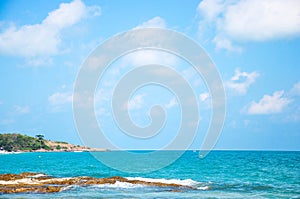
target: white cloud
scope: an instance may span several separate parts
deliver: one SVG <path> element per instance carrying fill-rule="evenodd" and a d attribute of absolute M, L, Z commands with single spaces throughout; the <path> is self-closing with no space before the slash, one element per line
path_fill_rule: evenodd
<path fill-rule="evenodd" d="M 62 30 L 71 26 L 77 23 L 85 17 L 92 14 L 97 16 L 100 12 L 100 8 L 95 6 L 89 7 L 85 6 L 85 4 L 79 0 L 75 0 L 69 3 L 61 3 L 59 8 L 49 13 L 47 17 L 39 24 L 27 25 L 20 27 L 11 26 L 0 34 L 0 52 L 1 54 L 18 56 L 28 58 L 44 57 L 46 58 L 53 55 L 59 53 L 59 49 L 62 42 L 61 38 Z M 40 64 L 41 58 L 32 64 Z"/>
<path fill-rule="evenodd" d="M 175 55 L 158 50 L 141 49 L 130 53 L 126 55 L 121 58 L 121 64 L 120 66 L 121 68 L 127 65 L 131 65 L 138 66 L 149 64 L 156 64 L 167 65 L 172 66 L 178 63 L 178 59 Z M 166 28 L 166 23 L 164 19 L 158 16 L 155 17 L 142 23 L 134 28 L 132 29 L 145 28 Z M 114 74 L 119 74 L 120 72 L 120 68 L 118 68 L 113 71 Z"/>
<path fill-rule="evenodd" d="M 129 65 L 139 66 L 149 64 L 158 64 L 172 66 L 176 65 L 178 62 L 179 57 L 178 59 L 175 55 L 162 51 L 158 50 L 147 50 L 143 49 L 145 50 L 138 50 L 126 55 L 122 58 L 122 66 Z M 138 26 L 133 29 L 144 28 L 166 28 L 166 23 L 164 19 L 158 16 L 155 17 L 145 22 L 144 22 Z M 119 73 L 118 69 L 117 71 L 116 69 L 115 73 Z"/>
<path fill-rule="evenodd" d="M 157 16 L 153 18 L 145 22 L 144 22 L 140 25 L 135 28 L 166 28 L 166 23 L 164 19 L 158 16 Z"/>
<path fill-rule="evenodd" d="M 199 96 L 199 97 L 202 102 L 207 100 L 210 96 L 210 94 L 206 92 L 207 93 L 201 93 Z"/>
<path fill-rule="evenodd" d="M 121 69 L 126 67 L 127 66 L 138 66 L 150 64 L 158 64 L 172 66 L 177 65 L 180 59 L 174 55 L 161 50 L 141 49 L 137 50 L 129 53 L 120 58 L 120 65 L 112 71 L 111 70 L 112 75 L 119 75 Z M 166 24 L 164 19 L 158 16 L 155 17 L 145 22 L 134 28 L 132 29 L 145 28 L 166 28 Z M 94 66 L 96 64 L 91 63 L 91 66 Z"/>
<path fill-rule="evenodd" d="M 256 102 L 252 101 L 248 107 L 246 107 L 246 111 L 247 113 L 252 115 L 255 114 L 268 114 L 281 113 L 284 109 L 288 105 L 292 102 L 292 100 L 285 97 L 284 96 L 284 91 L 282 90 L 283 91 L 278 91 L 274 92 L 272 96 L 268 95 L 264 95 L 262 99 L 258 102 Z"/>
<path fill-rule="evenodd" d="M 135 95 L 129 102 L 127 102 L 126 101 L 125 108 L 129 110 L 138 109 L 142 108 L 142 107 L 144 104 L 144 96 L 146 95 L 140 94 L 139 95 Z"/>
<path fill-rule="evenodd" d="M 226 49 L 226 50 L 240 53 L 244 50 L 242 48 L 238 46 L 233 44 L 232 41 L 225 37 L 217 35 L 216 38 L 215 36 L 212 42 L 214 43 L 217 50 L 222 49 Z"/>
<path fill-rule="evenodd" d="M 178 59 L 175 55 L 167 53 L 167 52 L 156 50 L 140 50 L 131 53 L 125 56 L 124 57 L 122 65 L 124 64 L 138 66 L 149 64 L 159 64 L 164 65 L 173 66 L 177 64 L 179 60 Z"/>
<path fill-rule="evenodd" d="M 83 2 L 79 0 L 74 0 L 73 2 L 69 3 L 64 3 L 60 4 L 59 8 L 49 13 L 47 17 L 43 22 L 43 24 L 51 26 L 58 29 L 63 29 L 63 28 L 71 26 L 81 20 L 81 19 L 86 13 L 87 9 Z"/>
<path fill-rule="evenodd" d="M 250 86 L 250 85 L 254 83 L 259 74 L 258 72 L 254 71 L 250 73 L 244 72 L 242 72 L 237 68 L 233 77 L 232 76 L 229 82 L 228 80 L 225 84 L 227 87 L 234 90 L 240 94 L 245 94 Z"/>
<path fill-rule="evenodd" d="M 223 0 L 204 0 L 198 5 L 197 10 L 197 11 L 202 13 L 202 14 L 207 21 L 212 21 L 221 13 L 224 8 Z"/>
<path fill-rule="evenodd" d="M 22 115 L 26 114 L 30 112 L 30 107 L 28 106 L 20 106 L 16 105 L 15 107 L 14 105 L 14 113 L 18 115 Z"/>
<path fill-rule="evenodd" d="M 291 94 L 294 95 L 300 95 L 300 80 L 298 83 L 294 84 L 293 88 L 291 90 Z"/>
<path fill-rule="evenodd" d="M 203 20 L 199 24 L 199 30 L 209 26 L 213 23 L 213 27 L 215 34 L 214 42 L 217 48 L 223 48 L 229 50 L 236 50 L 231 41 L 263 41 L 288 37 L 299 36 L 300 32 L 300 1 L 296 0 L 234 0 L 230 1 L 218 0 L 203 0 L 198 6 L 197 10 L 199 14 L 203 16 Z"/>
<path fill-rule="evenodd" d="M 173 107 L 178 105 L 176 98 L 173 98 L 168 102 L 169 103 L 164 106 L 168 109 L 169 109 Z"/>
<path fill-rule="evenodd" d="M 224 21 L 224 27 L 226 32 L 230 35 L 237 38 L 247 40 L 252 40 L 257 41 L 296 35 L 300 33 L 300 2 L 297 0 L 244 0 L 240 1 L 236 4 L 229 6 L 225 14 Z"/>
<path fill-rule="evenodd" d="M 71 92 L 65 92 L 59 93 L 61 92 L 57 92 L 53 94 L 48 98 L 49 103 L 53 106 L 58 106 L 63 105 L 67 103 L 71 103 L 73 99 L 73 96 Z"/>

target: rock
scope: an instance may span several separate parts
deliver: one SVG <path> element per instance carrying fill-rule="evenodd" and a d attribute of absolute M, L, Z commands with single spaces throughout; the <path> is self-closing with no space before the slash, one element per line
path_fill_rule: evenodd
<path fill-rule="evenodd" d="M 87 186 L 91 185 L 104 184 L 114 184 L 117 182 L 123 182 L 148 186 L 167 187 L 174 187 L 177 189 L 172 191 L 181 191 L 177 188 L 185 188 L 192 189 L 192 187 L 185 186 L 178 184 L 171 184 L 159 182 L 150 182 L 139 180 L 129 180 L 125 178 L 118 176 L 111 177 L 105 178 L 79 177 L 67 178 L 57 178 L 45 175 L 45 174 L 41 175 L 38 173 L 25 172 L 27 173 L 15 174 L 4 174 L 0 175 L 0 194 L 3 193 L 53 193 L 61 191 L 64 188 L 70 185 Z M 40 177 L 33 177 L 38 176 Z"/>
<path fill-rule="evenodd" d="M 21 179 L 22 177 L 20 175 L 14 174 L 4 174 L 0 175 L 0 180 L 7 181 L 9 181 L 17 179 Z"/>

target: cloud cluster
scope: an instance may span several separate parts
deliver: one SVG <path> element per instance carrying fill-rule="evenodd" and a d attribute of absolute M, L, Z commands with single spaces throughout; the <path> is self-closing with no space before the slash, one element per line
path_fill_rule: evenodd
<path fill-rule="evenodd" d="M 121 74 L 120 70 L 124 69 L 125 67 L 132 66 L 136 67 L 138 66 L 150 64 L 159 64 L 164 65 L 173 66 L 177 65 L 180 59 L 176 56 L 165 51 L 156 49 L 144 49 L 140 48 L 142 49 L 137 49 L 125 55 L 120 58 L 120 64 L 111 71 L 111 74 L 115 76 Z M 158 16 L 155 17 L 150 19 L 132 29 L 147 28 L 166 28 L 166 23 L 164 19 Z M 97 62 L 98 60 L 96 60 L 98 59 L 92 60 L 91 66 L 95 65 L 93 61 Z"/>
<path fill-rule="evenodd" d="M 245 72 L 241 72 L 240 69 L 237 68 L 234 75 L 230 80 L 225 83 L 226 86 L 231 89 L 235 91 L 240 94 L 246 94 L 247 91 L 250 86 L 251 85 L 255 82 L 257 77 L 259 76 L 259 73 L 255 71 L 254 71 L 250 73 Z"/>
<path fill-rule="evenodd" d="M 163 65 L 174 66 L 178 63 L 180 59 L 175 56 L 175 55 L 167 53 L 167 52 L 157 50 L 141 49 L 137 51 L 135 51 L 125 56 L 124 57 L 122 60 L 122 65 L 130 65 L 139 66 L 149 64 L 159 64 Z"/>
<path fill-rule="evenodd" d="M 281 91 L 277 91 L 272 94 L 274 95 L 264 95 L 262 99 L 259 100 L 259 102 L 256 102 L 252 101 L 247 110 L 247 113 L 250 114 L 268 114 L 281 113 L 286 106 L 292 102 L 293 101 L 285 97 L 284 96 L 284 92 L 283 90 Z"/>
<path fill-rule="evenodd" d="M 164 19 L 158 16 L 155 17 L 149 20 L 144 22 L 140 25 L 136 27 L 135 26 L 135 30 L 137 28 L 166 28 L 166 23 Z"/>
<path fill-rule="evenodd" d="M 161 64 L 173 66 L 173 65 L 177 64 L 177 61 L 175 56 L 170 54 L 163 51 L 155 50 L 149 50 L 141 49 L 143 50 L 136 51 L 129 54 L 124 58 L 124 62 L 126 62 L 122 64 L 128 64 L 138 66 L 148 64 Z M 166 23 L 164 19 L 158 16 L 155 17 L 146 21 L 134 28 L 134 29 L 143 28 L 166 28 Z"/>
<path fill-rule="evenodd" d="M 276 91 L 271 95 L 265 95 L 257 102 L 253 101 L 248 105 L 244 107 L 242 111 L 246 113 L 251 115 L 266 114 L 271 114 L 282 113 L 287 107 L 293 103 L 295 105 L 294 108 L 294 117 L 300 118 L 299 117 L 299 107 L 297 104 L 292 102 L 297 102 L 297 98 L 300 94 L 300 82 L 298 82 L 294 84 L 294 86 L 287 92 L 283 91 L 285 90 Z"/>
<path fill-rule="evenodd" d="M 199 24 L 199 31 L 203 31 L 204 27 L 211 27 L 216 32 L 213 41 L 217 48 L 230 50 L 233 51 L 239 51 L 242 49 L 235 45 L 234 42 L 249 41 L 263 41 L 287 37 L 300 36 L 300 1 L 296 0 L 232 0 L 228 1 L 220 0 L 203 0 L 198 6 L 197 11 L 203 18 Z"/>
<path fill-rule="evenodd" d="M 67 103 L 71 103 L 73 99 L 73 96 L 71 92 L 58 92 L 54 93 L 50 96 L 49 96 L 48 100 L 51 105 L 54 106 L 58 106 L 63 105 Z"/>
<path fill-rule="evenodd" d="M 76 24 L 86 17 L 90 15 L 100 15 L 100 7 L 93 6 L 89 7 L 79 0 L 75 0 L 69 3 L 61 3 L 59 8 L 49 13 L 47 17 L 39 24 L 28 25 L 24 25 L 20 27 L 11 26 L 5 30 L 0 34 L 0 52 L 1 54 L 17 56 L 28 58 L 44 57 L 48 57 L 55 54 L 59 53 L 59 49 L 62 42 L 62 32 L 63 30 Z"/>

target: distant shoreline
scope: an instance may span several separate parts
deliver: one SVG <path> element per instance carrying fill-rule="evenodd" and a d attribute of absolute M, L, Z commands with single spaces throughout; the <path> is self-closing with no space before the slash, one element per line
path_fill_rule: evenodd
<path fill-rule="evenodd" d="M 57 153 L 68 152 L 78 153 L 87 152 L 107 152 L 111 150 L 103 149 L 95 149 L 93 150 L 84 150 L 80 151 L 74 150 L 75 151 L 69 150 L 71 151 L 65 150 L 52 150 L 54 151 L 50 150 L 44 150 L 28 151 L 16 151 L 10 152 L 1 150 L 0 153 L 0 155 L 9 154 L 14 154 L 31 153 L 54 153 L 59 152 Z"/>
<path fill-rule="evenodd" d="M 13 133 L 11 134 L 0 134 L 0 154 L 8 154 L 30 152 L 94 152 L 99 151 L 103 152 L 109 150 L 102 148 L 96 148 L 85 146 L 71 144 L 66 142 L 46 140 L 43 135 L 39 134 L 34 137 L 29 136 L 20 134 Z"/>
<path fill-rule="evenodd" d="M 73 153 L 80 152 L 78 153 L 83 152 L 106 152 L 111 150 L 106 149 L 98 148 L 100 149 L 94 148 L 90 148 L 92 149 L 75 150 L 42 150 L 26 151 L 28 150 L 22 151 L 11 151 L 11 152 L 3 150 L 0 150 L 0 155 L 3 154 L 12 154 L 29 153 L 42 153 L 40 152 L 45 153 L 43 152 L 47 153 L 62 152 L 75 152 Z"/>

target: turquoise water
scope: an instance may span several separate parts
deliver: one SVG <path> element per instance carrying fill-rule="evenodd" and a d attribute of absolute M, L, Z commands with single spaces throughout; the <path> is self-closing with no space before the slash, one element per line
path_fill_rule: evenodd
<path fill-rule="evenodd" d="M 172 192 L 171 188 L 151 187 L 123 183 L 119 183 L 112 185 L 101 185 L 86 187 L 79 187 L 74 186 L 58 193 L 44 194 L 1 194 L 0 198 L 300 198 L 300 152 L 233 151 L 213 151 L 205 159 L 198 159 L 198 153 L 191 151 L 187 151 L 176 161 L 172 164 L 155 172 L 137 174 L 122 172 L 108 167 L 104 165 L 87 152 L 79 153 L 68 152 L 56 153 L 28 153 L 0 155 L 0 173 L 40 172 L 59 177 L 87 176 L 98 177 L 103 177 L 120 176 L 151 181 L 168 182 L 174 182 L 194 187 L 196 189 L 182 189 L 181 192 Z M 106 152 L 118 158 L 118 152 Z"/>

